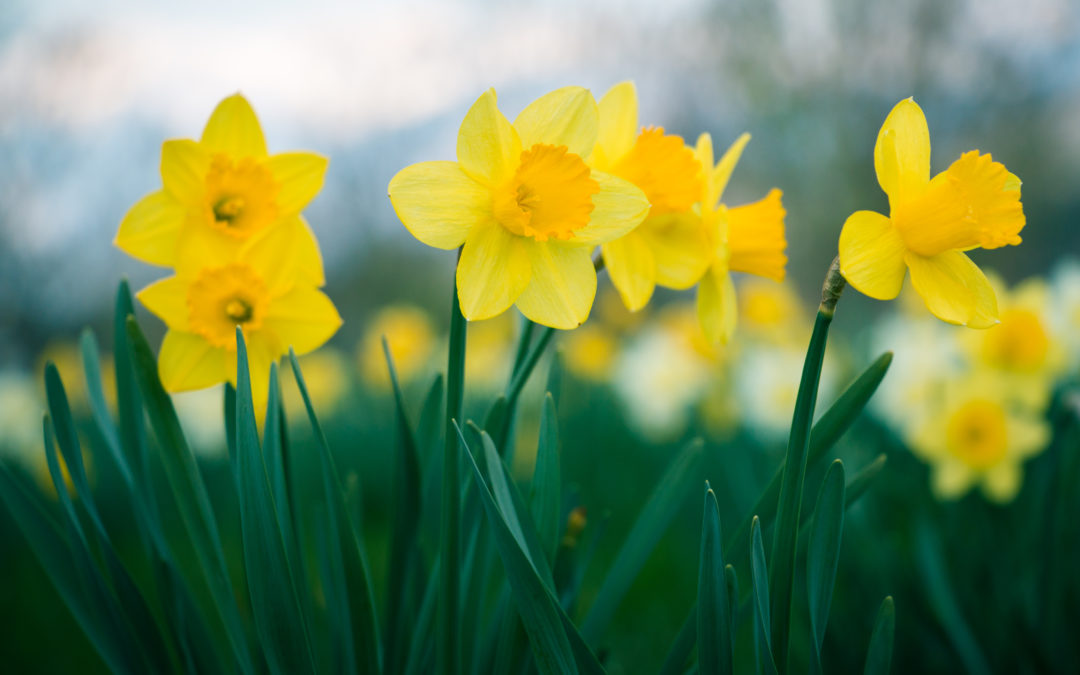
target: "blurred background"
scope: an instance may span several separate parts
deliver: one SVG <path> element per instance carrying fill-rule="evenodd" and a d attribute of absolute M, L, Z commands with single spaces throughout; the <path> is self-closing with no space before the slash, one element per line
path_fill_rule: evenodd
<path fill-rule="evenodd" d="M 844 219 L 855 209 L 888 210 L 873 171 L 872 152 L 878 128 L 895 102 L 913 95 L 927 114 L 933 146 L 932 172 L 942 171 L 966 149 L 990 152 L 1023 180 L 1024 245 L 972 255 L 1010 286 L 1036 275 L 1050 284 L 1048 314 L 1061 340 L 1055 383 L 1075 370 L 1080 313 L 1080 219 L 1080 5 L 1069 0 L 921 0 L 887 3 L 846 0 L 650 0 L 354 3 L 273 1 L 152 6 L 132 0 L 6 0 L 0 15 L 0 449 L 40 474 L 41 364 L 54 359 L 76 397 L 81 380 L 75 340 L 87 325 L 108 346 L 115 284 L 126 276 L 135 290 L 167 273 L 126 257 L 110 243 L 127 208 L 160 185 L 159 154 L 164 138 L 196 137 L 219 99 L 240 90 L 260 115 L 271 152 L 303 148 L 331 157 L 325 188 L 305 213 L 322 245 L 329 293 L 346 322 L 327 348 L 303 361 L 310 381 L 321 389 L 332 442 L 358 474 L 376 541 L 386 537 L 387 480 L 393 431 L 378 335 L 387 334 L 416 408 L 441 363 L 454 256 L 422 246 L 398 222 L 385 195 L 389 179 L 407 163 L 454 157 L 457 126 L 482 90 L 494 86 L 508 116 L 550 89 L 578 83 L 598 95 L 625 78 L 638 84 L 642 124 L 661 126 L 692 141 L 705 130 L 723 147 L 745 130 L 754 135 L 724 198 L 734 205 L 756 200 L 774 186 L 784 190 L 790 262 L 786 285 L 741 282 L 741 342 L 718 352 L 696 336 L 690 294 L 662 293 L 644 316 L 627 314 L 602 276 L 593 320 L 581 330 L 557 336 L 565 369 L 560 401 L 564 470 L 593 522 L 611 514 L 595 556 L 601 569 L 610 561 L 656 477 L 681 442 L 695 433 L 708 438 L 707 472 L 733 525 L 745 513 L 781 455 L 813 309 Z M 975 495 L 942 507 L 931 496 L 926 469 L 894 432 L 896 388 L 879 413 L 863 421 L 840 453 L 859 465 L 886 451 L 896 479 L 866 497 L 850 518 L 830 634 L 867 640 L 879 597 L 892 592 L 898 609 L 898 669 L 949 672 L 972 663 L 917 582 L 920 522 L 932 520 L 946 546 L 963 546 L 948 532 L 991 533 L 1017 524 L 1018 516 Z M 690 501 L 628 598 L 606 646 L 615 672 L 648 672 L 660 664 L 695 595 L 700 504 Z M 4 513 L 0 531 L 0 655 L 18 671 L 100 667 Z M 849 291 L 839 310 L 822 390 L 823 408 L 882 349 L 897 349 L 897 367 L 909 375 L 946 341 L 933 327 L 912 336 L 903 303 L 879 304 Z M 518 320 L 509 315 L 469 327 L 470 410 L 478 417 L 504 382 Z M 1004 653 L 992 616 L 964 600 L 992 576 L 987 561 L 971 555 L 950 570 L 975 649 L 997 669 L 1028 657 Z M 220 390 L 177 397 L 193 444 L 204 453 L 210 474 L 224 480 Z M 520 447 L 534 447 L 544 365 L 521 414 Z M 164 328 L 144 311 L 140 319 L 153 340 Z M 529 476 L 531 454 L 518 451 L 521 475 Z M 835 659 L 849 658 L 833 641 Z"/>

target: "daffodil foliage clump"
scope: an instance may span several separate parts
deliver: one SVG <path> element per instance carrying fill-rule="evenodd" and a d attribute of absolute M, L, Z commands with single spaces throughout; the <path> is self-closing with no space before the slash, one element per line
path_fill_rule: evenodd
<path fill-rule="evenodd" d="M 508 118 L 489 89 L 464 114 L 454 158 L 405 166 L 389 183 L 389 199 L 406 230 L 427 246 L 456 252 L 445 369 L 426 390 L 417 409 L 404 382 L 432 369 L 436 328 L 415 308 L 387 308 L 375 317 L 359 351 L 360 376 L 392 394 L 396 443 L 363 451 L 389 457 L 390 474 L 363 477 L 389 487 L 388 531 L 371 529 L 355 475 L 341 469 L 318 417 L 338 400 L 347 363 L 328 350 L 300 360 L 332 337 L 343 322 L 328 296 L 318 242 L 301 213 L 321 188 L 328 160 L 309 152 L 270 153 L 252 106 L 238 94 L 220 102 L 198 140 L 169 140 L 161 151 L 161 188 L 135 203 L 118 227 L 116 246 L 169 274 L 133 295 L 122 282 L 116 297 L 111 369 L 103 370 L 95 336 L 85 333 L 81 345 L 90 430 L 81 427 L 57 365 L 45 366 L 44 457 L 56 503 L 48 503 L 8 465 L 0 465 L 0 497 L 99 658 L 114 672 L 600 673 L 634 668 L 611 661 L 608 646 L 628 624 L 626 598 L 651 557 L 679 560 L 697 594 L 680 611 L 661 673 L 830 673 L 859 663 L 866 673 L 889 673 L 896 627 L 893 597 L 868 597 L 844 581 L 874 574 L 841 557 L 846 512 L 871 488 L 891 482 L 884 454 L 849 470 L 833 448 L 867 407 L 893 361 L 926 342 L 870 407 L 873 419 L 929 466 L 928 489 L 945 502 L 977 490 L 994 503 L 1011 503 L 1022 490 L 1025 461 L 1052 446 L 1067 449 L 1076 423 L 1047 421 L 1076 401 L 1053 391 L 1068 362 L 1063 344 L 1039 307 L 1047 290 L 1032 284 L 1013 289 L 975 265 L 965 252 L 1019 244 L 1025 223 L 1018 178 L 988 154 L 970 151 L 931 178 L 929 130 L 921 109 L 907 98 L 884 119 L 872 163 L 889 201 L 890 215 L 858 210 L 840 228 L 837 259 L 828 267 L 807 349 L 792 338 L 799 297 L 785 286 L 787 211 L 778 187 L 749 204 L 729 205 L 724 194 L 750 138 L 744 133 L 719 154 L 707 132 L 692 145 L 656 126 L 641 126 L 634 84 L 621 82 L 599 99 L 578 86 L 555 90 Z M 744 422 L 787 438 L 786 451 L 746 510 L 722 523 L 718 492 L 743 480 L 734 461 L 717 474 L 700 438 L 684 444 L 655 479 L 632 481 L 639 506 L 626 536 L 601 563 L 592 559 L 605 522 L 588 514 L 565 476 L 559 411 L 568 390 L 610 382 L 630 411 L 627 427 L 659 436 L 693 404 L 709 412 L 711 440 Z M 897 298 L 909 273 L 913 291 L 877 341 L 883 353 L 855 356 L 852 377 L 823 376 L 829 329 L 846 284 L 877 300 Z M 209 481 L 181 424 L 175 394 L 222 384 L 228 459 L 224 480 Z M 923 572 L 948 639 L 972 671 L 989 669 L 949 595 L 940 545 L 920 529 Z M 596 299 L 604 276 L 624 317 L 644 316 L 659 287 L 696 295 L 660 310 L 660 320 L 624 350 L 617 343 L 612 309 Z M 133 529 L 119 537 L 90 482 L 98 467 L 109 467 Z M 689 499 L 702 506 L 693 547 L 659 546 Z M 559 330 L 564 354 L 551 362 L 538 411 L 525 409 L 522 394 Z M 754 392 L 733 415 L 715 391 L 748 363 Z M 835 588 L 844 608 L 866 618 L 864 635 L 828 635 Z M 495 378 L 502 341 L 513 329 L 494 322 L 514 306 L 523 317 L 501 381 Z M 167 328 L 156 354 L 134 314 L 137 300 Z M 466 389 L 483 414 L 466 418 Z M 817 410 L 819 387 L 828 387 L 832 404 Z M 528 447 L 517 432 L 530 424 L 538 430 Z M 922 370 L 925 352 L 947 355 Z M 790 393 L 770 389 L 770 378 L 785 381 Z M 1080 470 L 1066 457 L 1066 477 Z"/>

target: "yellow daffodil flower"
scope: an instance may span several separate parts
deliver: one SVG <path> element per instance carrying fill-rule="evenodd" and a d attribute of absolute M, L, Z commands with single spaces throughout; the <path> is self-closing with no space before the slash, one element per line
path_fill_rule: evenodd
<path fill-rule="evenodd" d="M 620 237 L 638 225 L 648 213 L 649 203 L 641 190 L 625 180 L 589 168 L 585 161 L 596 143 L 599 111 L 590 91 L 577 87 L 569 87 L 546 94 L 526 107 L 511 124 L 498 109 L 494 89 L 484 93 L 469 110 L 459 130 L 456 161 L 423 162 L 402 169 L 389 183 L 389 196 L 399 218 L 414 237 L 430 246 L 447 250 L 463 246 L 457 268 L 456 280 L 462 314 L 471 321 L 497 316 L 514 304 L 530 320 L 555 328 L 570 329 L 582 324 L 589 315 L 596 291 L 596 275 L 590 253 L 594 247 Z"/>
<path fill-rule="evenodd" d="M 699 216 L 704 245 L 699 249 L 706 259 L 706 270 L 699 283 L 697 297 L 697 313 L 706 337 L 713 343 L 726 343 L 734 332 L 738 315 L 735 290 L 731 272 L 743 272 L 779 281 L 784 280 L 787 258 L 784 220 L 786 213 L 782 203 L 782 192 L 774 187 L 762 200 L 730 209 L 721 202 L 724 190 L 750 136 L 745 134 L 735 141 L 715 165 L 711 135 L 706 133 L 699 137 L 695 151 L 704 171 Z"/>
<path fill-rule="evenodd" d="M 912 284 L 932 314 L 947 322 L 982 329 L 998 322 L 996 295 L 986 277 L 964 252 L 976 248 L 994 248 L 1021 243 L 1019 233 L 1026 223 L 1021 204 L 1020 180 L 988 155 L 973 151 L 965 153 L 945 171 L 930 179 L 930 135 L 922 109 L 909 97 L 896 105 L 884 122 L 875 144 L 874 161 L 879 184 L 889 197 L 890 217 L 871 211 L 856 211 L 844 224 L 839 241 L 840 270 L 849 283 L 865 295 L 886 301 L 899 295 L 906 272 L 910 270 Z"/>
<path fill-rule="evenodd" d="M 693 254 L 703 247 L 698 219 L 690 210 L 701 196 L 701 166 L 692 149 L 678 136 L 665 134 L 663 128 L 644 128 L 639 131 L 637 94 L 633 82 L 623 82 L 610 89 L 599 101 L 599 135 L 589 163 L 594 168 L 627 180 L 642 189 L 651 204 L 649 215 L 640 225 L 621 237 L 602 245 L 601 249 L 606 268 L 626 307 L 636 312 L 648 303 L 657 284 L 680 290 L 692 287 L 704 272 L 708 260 L 703 256 Z"/>
<path fill-rule="evenodd" d="M 1044 450 L 1050 439 L 1049 427 L 1042 416 L 1010 405 L 1008 387 L 1002 380 L 984 372 L 962 380 L 950 380 L 944 384 L 944 394 L 933 415 L 916 429 L 909 439 L 914 452 L 932 464 L 932 487 L 938 498 L 957 499 L 977 484 L 988 498 L 1003 503 L 1011 501 L 1019 490 L 1022 480 L 1022 464 L 1024 460 Z"/>
<path fill-rule="evenodd" d="M 282 243 L 289 240 L 288 232 L 282 231 L 276 236 L 261 237 L 256 245 L 244 247 L 235 260 L 224 264 L 178 268 L 176 275 L 155 282 L 136 295 L 146 307 L 165 322 L 168 328 L 159 355 L 159 374 L 165 389 L 173 392 L 204 388 L 226 381 L 236 384 L 236 326 L 242 327 L 247 345 L 252 388 L 257 412 L 265 408 L 270 364 L 287 352 L 291 345 L 298 355 L 308 353 L 322 345 L 336 332 L 342 321 L 330 299 L 302 276 L 298 279 L 299 254 Z"/>
<path fill-rule="evenodd" d="M 618 354 L 618 341 L 608 327 L 596 322 L 592 322 L 566 336 L 562 344 L 563 361 L 567 371 L 584 380 L 596 383 L 603 383 L 609 379 Z"/>
<path fill-rule="evenodd" d="M 193 265 L 223 265 L 231 262 L 245 246 L 249 246 L 275 229 L 282 228 L 288 232 L 288 245 L 296 250 L 301 262 L 296 272 L 318 287 L 324 283 L 322 263 L 316 240 L 299 213 L 321 190 L 328 159 L 308 152 L 291 152 L 269 155 L 260 124 L 249 103 L 239 93 L 223 100 L 213 112 L 199 141 L 187 139 L 166 141 L 162 147 L 161 172 L 164 187 L 138 201 L 124 217 L 114 243 L 130 255 L 148 263 L 170 267 Z"/>
<path fill-rule="evenodd" d="M 411 305 L 400 304 L 384 308 L 372 318 L 358 347 L 360 370 L 364 380 L 376 386 L 388 388 L 390 384 L 389 373 L 381 341 L 385 335 L 399 380 L 405 384 L 423 373 L 435 351 L 436 339 L 429 317 L 422 309 Z"/>

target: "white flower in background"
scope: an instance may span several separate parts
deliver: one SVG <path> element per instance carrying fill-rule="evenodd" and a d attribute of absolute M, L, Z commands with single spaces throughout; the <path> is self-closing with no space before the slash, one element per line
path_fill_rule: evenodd
<path fill-rule="evenodd" d="M 172 399 L 186 438 L 193 452 L 198 456 L 209 459 L 217 459 L 227 455 L 225 432 L 224 403 L 224 385 L 218 385 L 210 388 L 172 394 Z"/>
<path fill-rule="evenodd" d="M 1069 367 L 1074 373 L 1080 366 L 1080 260 L 1073 258 L 1058 263 L 1052 275 L 1052 319 L 1055 331 L 1064 338 Z"/>
<path fill-rule="evenodd" d="M 686 334 L 686 323 L 673 313 L 658 322 L 651 324 L 631 340 L 617 360 L 613 380 L 614 388 L 627 413 L 627 421 L 633 428 L 653 441 L 671 440 L 679 436 L 687 427 L 694 405 L 701 399 L 713 374 L 713 360 L 695 348 L 695 340 Z"/>
<path fill-rule="evenodd" d="M 36 467 L 39 459 L 37 455 L 42 452 L 42 416 L 44 412 L 44 402 L 40 397 L 38 387 L 30 376 L 20 371 L 9 370 L 0 373 L 0 456 L 20 462 L 29 469 Z"/>

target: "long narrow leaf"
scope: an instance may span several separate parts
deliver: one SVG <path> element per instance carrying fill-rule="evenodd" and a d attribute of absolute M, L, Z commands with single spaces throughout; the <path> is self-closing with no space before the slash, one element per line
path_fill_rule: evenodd
<path fill-rule="evenodd" d="M 775 675 L 776 667 L 772 647 L 768 576 L 761 531 L 760 520 L 755 516 L 752 521 L 751 530 L 751 571 L 752 601 L 754 620 L 754 631 L 756 638 L 755 649 L 763 674 L 768 675 Z"/>
<path fill-rule="evenodd" d="M 697 631 L 698 639 L 699 670 L 702 675 L 727 675 L 733 672 L 730 606 L 724 568 L 720 519 L 715 495 L 706 481 L 706 488 L 699 560 L 698 605 Z"/>
<path fill-rule="evenodd" d="M 811 663 L 811 671 L 821 673 L 821 650 L 828 618 L 839 558 L 845 504 L 843 463 L 836 459 L 827 471 L 818 495 L 814 511 L 813 522 L 808 541 L 807 560 L 807 588 L 812 638 L 813 657 Z"/>
<path fill-rule="evenodd" d="M 877 616 L 869 645 L 864 671 L 864 675 L 888 675 L 891 668 L 895 622 L 895 613 L 894 602 L 892 596 L 887 596 L 882 603 Z"/>
<path fill-rule="evenodd" d="M 686 445 L 660 479 L 616 557 L 583 623 L 581 632 L 587 641 L 596 641 L 608 625 L 622 599 L 685 499 L 690 485 L 697 480 L 697 471 L 703 450 L 703 443 L 697 439 Z"/>
<path fill-rule="evenodd" d="M 538 534 L 549 563 L 553 564 L 560 532 L 561 492 L 559 435 L 557 414 L 553 397 L 550 392 L 545 396 L 535 466 L 532 483 L 532 511 Z"/>

